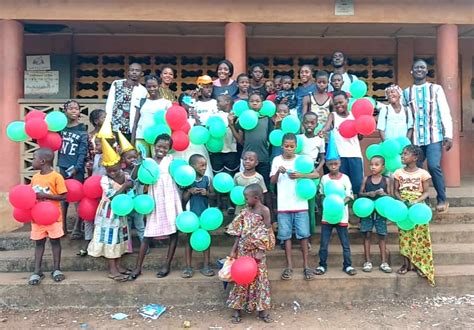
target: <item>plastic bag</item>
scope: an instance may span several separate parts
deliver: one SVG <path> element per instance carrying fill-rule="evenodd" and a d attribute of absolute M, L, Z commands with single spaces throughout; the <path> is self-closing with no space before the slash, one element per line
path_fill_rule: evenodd
<path fill-rule="evenodd" d="M 227 257 L 222 267 L 219 271 L 218 274 L 218 278 L 223 281 L 226 282 L 231 282 L 233 281 L 231 275 L 231 267 L 235 260 L 234 258 L 228 257 Z"/>

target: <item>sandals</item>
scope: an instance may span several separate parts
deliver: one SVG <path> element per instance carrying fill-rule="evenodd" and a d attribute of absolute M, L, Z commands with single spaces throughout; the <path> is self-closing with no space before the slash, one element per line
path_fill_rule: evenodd
<path fill-rule="evenodd" d="M 364 263 L 363 266 L 362 270 L 365 272 L 371 272 L 373 268 L 372 262 L 368 261 Z"/>
<path fill-rule="evenodd" d="M 236 311 L 232 316 L 231 321 L 234 324 L 238 324 L 240 323 L 242 319 L 241 318 L 241 313 Z"/>
<path fill-rule="evenodd" d="M 266 323 L 272 323 L 273 321 L 270 317 L 268 313 L 264 313 L 260 312 L 257 317 L 260 320 Z"/>
<path fill-rule="evenodd" d="M 130 276 L 126 276 L 123 274 L 116 275 L 110 274 L 108 274 L 108 278 L 109 278 L 115 281 L 120 282 L 124 282 L 128 281 L 128 280 Z"/>
<path fill-rule="evenodd" d="M 128 268 L 127 267 L 124 271 L 120 271 L 121 274 L 129 276 L 127 275 L 130 275 L 132 272 L 132 270 Z"/>
<path fill-rule="evenodd" d="M 449 202 L 445 202 L 444 204 L 439 204 L 436 206 L 436 210 L 437 212 L 443 214 L 441 213 L 446 213 L 448 211 L 449 207 Z"/>
<path fill-rule="evenodd" d="M 401 275 L 405 275 L 407 272 L 411 270 L 411 268 L 410 267 L 406 265 L 402 265 L 402 267 L 401 268 L 397 270 L 397 274 Z"/>
<path fill-rule="evenodd" d="M 186 267 L 182 272 L 181 277 L 184 278 L 192 278 L 194 271 L 193 273 L 193 268 L 191 267 Z"/>
<path fill-rule="evenodd" d="M 381 264 L 379 268 L 382 272 L 387 273 L 392 273 L 392 269 L 389 265 L 389 264 L 385 262 Z"/>
<path fill-rule="evenodd" d="M 201 269 L 200 268 L 200 273 L 205 276 L 210 277 L 214 276 L 215 274 L 214 272 L 208 264 L 207 266 L 206 266 Z"/>
<path fill-rule="evenodd" d="M 314 270 L 314 274 L 317 275 L 323 275 L 327 272 L 326 271 L 325 267 L 321 266 L 319 266 Z"/>
<path fill-rule="evenodd" d="M 41 282 L 43 278 L 44 280 L 45 275 L 43 274 L 37 274 L 35 273 L 31 275 L 28 282 L 29 285 L 39 285 Z"/>
<path fill-rule="evenodd" d="M 170 270 L 169 268 L 165 268 L 161 270 L 156 273 L 156 277 L 159 278 L 163 278 L 167 276 L 169 274 Z"/>
<path fill-rule="evenodd" d="M 351 266 L 349 266 L 345 268 L 344 272 L 348 275 L 353 276 L 357 274 L 357 273 L 356 269 Z"/>
<path fill-rule="evenodd" d="M 281 275 L 281 279 L 284 280 L 291 280 L 292 278 L 292 276 L 293 270 L 289 268 L 285 268 L 282 273 Z"/>
<path fill-rule="evenodd" d="M 77 252 L 79 253 L 76 253 L 77 256 L 84 257 L 88 255 L 88 254 L 87 250 L 83 249 L 81 249 Z"/>
<path fill-rule="evenodd" d="M 420 269 L 416 269 L 416 271 L 417 275 L 421 278 L 425 278 L 427 277 Z"/>
<path fill-rule="evenodd" d="M 51 273 L 51 275 L 52 279 L 56 282 L 60 282 L 64 280 L 65 279 L 65 275 L 59 270 L 56 270 Z"/>
<path fill-rule="evenodd" d="M 312 269 L 306 268 L 305 268 L 303 272 L 304 276 L 304 278 L 307 282 L 308 281 L 314 280 L 314 273 Z"/>
<path fill-rule="evenodd" d="M 133 281 L 137 279 L 141 274 L 141 271 L 137 272 L 132 271 L 128 276 L 127 280 L 129 281 Z"/>

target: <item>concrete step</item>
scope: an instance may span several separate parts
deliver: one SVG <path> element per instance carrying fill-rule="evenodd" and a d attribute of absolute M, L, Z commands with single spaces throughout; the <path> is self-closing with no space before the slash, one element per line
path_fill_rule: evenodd
<path fill-rule="evenodd" d="M 474 243 L 470 244 L 435 244 L 433 248 L 435 261 L 435 265 L 445 265 L 474 264 Z M 76 255 L 77 251 L 66 248 L 62 250 L 61 266 L 62 270 L 67 272 L 76 271 L 104 271 L 108 268 L 104 258 L 82 257 Z M 30 250 L 16 250 L 0 252 L 0 272 L 32 272 L 34 268 L 34 251 Z M 166 261 L 167 248 L 154 248 L 145 259 L 144 268 L 148 270 L 157 270 Z M 286 258 L 283 250 L 278 246 L 267 254 L 268 266 L 274 268 L 286 268 Z M 337 244 L 330 244 L 328 263 L 330 267 L 342 268 L 342 248 Z M 363 246 L 359 244 L 351 246 L 352 261 L 354 266 L 360 268 L 365 261 Z M 394 268 L 399 267 L 402 263 L 402 259 L 398 252 L 398 245 L 386 245 L 390 253 L 389 261 Z M 185 267 L 184 247 L 178 247 L 172 265 L 173 269 L 179 271 Z M 216 246 L 211 249 L 211 261 L 214 265 L 216 260 L 227 256 L 231 247 Z M 294 267 L 303 267 L 301 253 L 299 247 L 294 247 L 292 255 Z M 371 251 L 372 261 L 376 270 L 381 261 L 378 246 L 372 244 Z M 320 245 L 314 245 L 310 252 L 310 266 L 315 267 L 319 261 L 318 253 Z M 137 252 L 123 256 L 123 264 L 130 268 L 134 268 L 137 257 Z M 52 269 L 53 263 L 51 251 L 48 246 L 43 261 L 43 269 Z M 193 253 L 194 269 L 201 269 L 203 260 L 202 253 Z"/>
<path fill-rule="evenodd" d="M 55 284 L 49 276 L 39 285 L 34 287 L 27 284 L 30 273 L 0 273 L 0 307 L 60 308 L 75 307 L 136 307 L 150 303 L 160 303 L 168 306 L 213 305 L 223 305 L 230 289 L 225 290 L 217 277 L 207 278 L 198 273 L 192 279 L 181 279 L 179 272 L 172 272 L 167 278 L 157 279 L 152 272 L 146 272 L 134 282 L 117 283 L 107 277 L 105 272 L 69 272 L 65 281 Z M 461 295 L 474 292 L 474 265 L 452 265 L 436 267 L 436 287 L 429 286 L 426 280 L 420 278 L 413 272 L 403 275 L 387 274 L 377 271 L 370 273 L 359 272 L 356 276 L 349 277 L 337 268 L 329 269 L 325 275 L 316 277 L 313 281 L 304 281 L 301 269 L 294 269 L 293 279 L 289 281 L 280 280 L 280 269 L 269 269 L 269 277 L 271 282 L 272 300 L 273 304 L 290 303 L 295 300 L 302 304 L 319 304 L 366 301 L 370 300 L 399 299 L 420 297 Z"/>

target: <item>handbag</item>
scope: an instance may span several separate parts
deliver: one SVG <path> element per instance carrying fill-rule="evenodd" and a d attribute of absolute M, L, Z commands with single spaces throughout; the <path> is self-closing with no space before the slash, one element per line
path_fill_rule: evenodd
<path fill-rule="evenodd" d="M 231 267 L 235 260 L 234 258 L 228 257 L 227 257 L 222 267 L 219 271 L 218 274 L 218 278 L 222 281 L 227 282 L 231 282 L 233 281 L 231 275 Z"/>

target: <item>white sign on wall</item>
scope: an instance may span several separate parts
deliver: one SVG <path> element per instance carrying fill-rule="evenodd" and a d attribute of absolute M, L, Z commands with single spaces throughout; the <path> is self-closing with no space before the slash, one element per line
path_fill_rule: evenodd
<path fill-rule="evenodd" d="M 34 55 L 32 56 L 26 56 L 26 70 L 29 71 L 38 71 L 51 70 L 50 55 Z"/>
<path fill-rule="evenodd" d="M 24 71 L 24 93 L 27 95 L 33 95 L 56 94 L 59 92 L 59 71 Z"/>
<path fill-rule="evenodd" d="M 335 15 L 338 16 L 353 16 L 354 14 L 354 0 L 335 0 Z"/>

